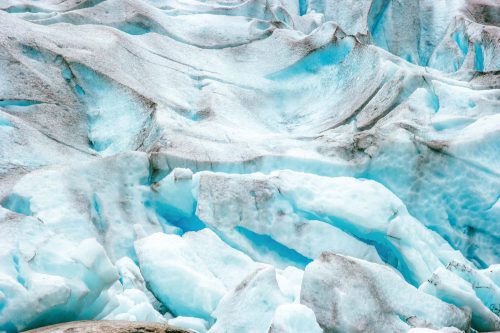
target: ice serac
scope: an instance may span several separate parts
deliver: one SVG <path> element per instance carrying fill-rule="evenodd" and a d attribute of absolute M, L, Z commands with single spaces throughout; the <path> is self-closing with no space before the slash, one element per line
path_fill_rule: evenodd
<path fill-rule="evenodd" d="M 438 235 L 427 229 L 408 213 L 403 203 L 388 190 L 376 182 L 345 177 L 332 178 L 288 171 L 276 171 L 268 175 L 236 175 L 200 173 L 199 180 L 197 215 L 201 220 L 238 245 L 257 256 L 266 255 L 271 263 L 278 265 L 283 259 L 303 265 L 319 256 L 325 250 L 381 263 L 382 259 L 400 270 L 409 281 L 419 284 L 432 274 L 432 267 L 442 267 L 455 258 L 459 262 L 468 262 L 465 258 Z M 327 239 L 336 239 L 333 244 Z"/>
<path fill-rule="evenodd" d="M 413 327 L 427 327 L 440 328 L 453 326 L 463 330 L 468 329 L 470 312 L 460 309 L 422 292 L 406 283 L 398 274 L 384 266 L 331 253 L 325 252 L 316 260 L 307 266 L 305 271 L 301 294 L 301 302 L 315 311 L 319 323 L 326 332 L 402 332 Z"/>
<path fill-rule="evenodd" d="M 472 325 L 482 331 L 495 331 L 500 330 L 500 322 L 499 318 L 500 312 L 498 305 L 500 301 L 500 289 L 497 281 L 496 283 L 484 272 L 456 262 L 452 262 L 445 268 L 441 268 L 436 271 L 428 281 L 421 285 L 420 289 L 430 294 L 438 297 L 458 306 L 470 308 L 472 311 Z M 499 268 L 491 267 L 487 271 L 493 272 Z"/>
<path fill-rule="evenodd" d="M 145 281 L 138 266 L 128 257 L 124 257 L 115 262 L 119 276 L 119 280 L 110 289 L 109 293 L 115 296 L 118 304 L 111 304 L 111 311 L 102 319 L 111 320 L 144 321 L 155 322 L 166 322 L 166 318 L 161 314 L 166 312 L 165 308 L 146 287 Z"/>
<path fill-rule="evenodd" d="M 146 280 L 153 292 L 174 314 L 209 319 L 223 295 L 229 290 L 234 287 L 249 274 L 262 265 L 254 262 L 249 257 L 225 244 L 218 236 L 208 229 L 187 233 L 182 236 L 158 233 L 137 241 L 135 247 L 139 260 L 139 264 Z"/>
<path fill-rule="evenodd" d="M 47 229 L 41 221 L 33 217 L 28 217 L 0 208 L 0 217 L 3 239 L 0 248 L 1 261 L 0 270 L 0 330 L 10 332 L 69 320 L 101 318 L 107 314 L 106 309 L 116 300 L 106 292 L 118 278 L 116 270 L 102 246 L 93 237 L 78 242 L 72 241 L 61 234 L 57 234 Z"/>
<path fill-rule="evenodd" d="M 302 332 L 466 332 L 499 330 L 500 186 L 500 4 L 494 0 L 216 0 L 200 1 L 160 0 L 0 0 L 0 332 L 12 333 L 61 321 L 95 319 L 162 322 L 199 332 L 297 333 Z"/>

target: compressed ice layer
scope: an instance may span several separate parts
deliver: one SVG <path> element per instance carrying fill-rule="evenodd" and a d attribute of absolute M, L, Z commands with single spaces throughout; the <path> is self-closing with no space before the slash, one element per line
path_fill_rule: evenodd
<path fill-rule="evenodd" d="M 229 238 L 259 255 L 268 253 L 259 250 L 259 246 L 271 248 L 267 257 L 276 262 L 285 259 L 304 264 L 304 257 L 314 259 L 324 251 L 331 251 L 377 262 L 381 262 L 379 254 L 384 257 L 385 261 L 395 266 L 411 281 L 415 281 L 419 284 L 432 274 L 428 267 L 441 267 L 455 258 L 460 262 L 468 262 L 459 252 L 454 250 L 436 234 L 423 227 L 419 222 L 409 215 L 401 201 L 386 189 L 375 182 L 350 178 L 330 178 L 287 171 L 273 173 L 267 176 L 257 174 L 248 176 L 201 173 L 199 181 L 197 216 L 208 225 L 212 226 Z M 286 246 L 288 257 L 281 255 L 273 259 L 272 245 L 277 242 Z M 327 238 L 334 233 L 331 239 L 336 239 L 334 245 L 328 242 L 310 243 L 312 239 Z M 331 225 L 331 234 L 324 231 Z M 270 238 L 260 237 L 267 234 Z M 297 257 L 297 253 L 303 256 Z"/>
<path fill-rule="evenodd" d="M 498 329 L 498 232 L 499 206 L 498 147 L 499 35 L 498 4 L 490 0 L 439 1 L 341 0 L 168 2 L 127 0 L 43 2 L 5 0 L 0 5 L 0 200 L 4 208 L 0 212 L 0 330 L 11 332 L 61 320 L 97 318 L 168 322 L 198 331 L 315 332 L 324 324 L 324 309 L 299 304 L 311 277 L 307 274 L 326 250 L 356 263 L 356 271 L 382 271 L 394 285 L 343 278 L 335 285 L 349 296 L 356 290 L 365 292 L 370 303 L 385 299 L 388 329 L 452 332 L 466 328 L 452 305 L 444 309 L 441 301 L 471 310 L 471 326 L 478 330 Z M 324 282 L 344 273 L 339 262 L 315 288 L 332 292 Z M 342 321 L 362 325 L 350 307 L 339 311 Z M 400 299 L 406 292 L 419 301 L 411 304 Z M 234 308 L 247 309 L 248 317 L 237 314 Z M 371 297 L 373 291 L 388 291 L 380 297 Z M 369 310 L 364 319 L 377 314 Z M 361 284 L 351 289 L 349 281 Z"/>

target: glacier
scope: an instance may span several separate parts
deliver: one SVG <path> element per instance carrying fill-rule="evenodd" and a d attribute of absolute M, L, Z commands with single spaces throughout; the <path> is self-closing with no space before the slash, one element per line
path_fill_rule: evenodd
<path fill-rule="evenodd" d="M 168 324 L 198 333 L 437 332 L 500 332 L 500 2 L 491 0 L 0 0 L 0 332 L 13 333 L 53 324 L 81 320 L 109 320 Z"/>

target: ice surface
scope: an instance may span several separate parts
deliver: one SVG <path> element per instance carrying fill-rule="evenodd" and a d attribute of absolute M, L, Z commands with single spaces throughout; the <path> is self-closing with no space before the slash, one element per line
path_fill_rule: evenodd
<path fill-rule="evenodd" d="M 245 278 L 239 285 L 224 296 L 214 313 L 216 320 L 215 325 L 208 331 L 212 333 L 223 332 L 235 332 L 239 331 L 256 332 L 264 332 L 268 331 L 273 321 L 273 314 L 279 306 L 286 303 L 286 299 L 280 291 L 276 278 L 276 272 L 274 268 L 269 267 L 258 269 Z"/>
<path fill-rule="evenodd" d="M 117 271 L 109 259 L 103 247 L 93 238 L 84 239 L 80 242 L 73 242 L 61 234 L 56 234 L 50 231 L 36 218 L 19 215 L 2 208 L 1 217 L 3 240 L 0 247 L 1 255 L 0 278 L 0 299 L 1 309 L 0 316 L 1 330 L 9 332 L 67 320 L 101 318 L 107 314 L 108 305 L 114 302 L 114 298 L 107 294 L 108 290 L 118 278 Z"/>
<path fill-rule="evenodd" d="M 200 318 L 190 317 L 186 317 L 178 316 L 178 317 L 168 320 L 169 324 L 182 328 L 189 329 L 194 331 L 198 333 L 205 333 L 207 330 L 208 323 L 202 319 Z"/>
<path fill-rule="evenodd" d="M 463 330 L 468 328 L 469 315 L 468 311 L 459 309 L 422 292 L 406 283 L 403 279 L 387 267 L 357 259 L 345 257 L 331 253 L 326 252 L 307 267 L 304 276 L 301 295 L 301 303 L 313 309 L 321 326 L 327 331 L 370 332 L 402 332 L 414 326 L 439 328 L 453 326 Z"/>
<path fill-rule="evenodd" d="M 460 307 L 469 307 L 472 311 L 472 325 L 481 331 L 495 331 L 500 330 L 500 322 L 499 318 L 500 310 L 498 306 L 500 299 L 500 289 L 497 283 L 493 281 L 485 274 L 472 268 L 452 261 L 447 267 L 438 269 L 428 281 L 421 285 L 419 289 L 436 296 Z"/>
<path fill-rule="evenodd" d="M 43 222 L 49 230 L 63 234 L 71 240 L 79 241 L 91 237 L 99 239 L 114 260 L 127 256 L 134 258 L 133 241 L 137 238 L 135 225 L 139 225 L 147 234 L 163 230 L 156 215 L 148 213 L 143 204 L 150 189 L 148 185 L 149 167 L 147 156 L 141 153 L 128 152 L 117 158 L 98 160 L 67 167 L 63 166 L 33 172 L 18 182 L 11 192 L 3 201 L 3 206 L 20 213 L 34 216 Z"/>
<path fill-rule="evenodd" d="M 459 333 L 463 332 L 463 331 L 450 327 L 446 327 L 448 328 L 443 328 L 439 330 L 436 330 L 428 328 L 414 328 L 410 329 L 407 333 L 434 333 L 438 332 L 449 333 Z"/>
<path fill-rule="evenodd" d="M 313 311 L 309 308 L 301 304 L 285 304 L 278 307 L 275 312 L 272 325 L 271 324 L 270 332 L 297 333 L 306 332 L 317 333 L 324 332 L 316 321 L 316 317 Z"/>
<path fill-rule="evenodd" d="M 64 1 L 0 0 L 0 291 L 0 331 L 13 332 L 58 322 L 81 319 L 112 319 L 166 322 L 199 332 L 420 332 L 499 331 L 500 245 L 500 166 L 498 156 L 500 145 L 500 6 L 496 0 L 218 0 L 196 1 L 168 0 L 72 0 Z"/>
<path fill-rule="evenodd" d="M 203 262 L 182 238 L 176 235 L 156 234 L 139 240 L 136 244 L 136 250 L 144 276 L 154 294 L 176 315 L 198 317 L 209 319 L 226 290 L 221 281 L 205 266 Z"/>
<path fill-rule="evenodd" d="M 286 257 L 272 252 L 273 241 L 286 246 L 289 261 L 304 265 L 305 261 L 293 254 L 294 252 L 312 260 L 325 251 L 330 251 L 382 263 L 379 255 L 402 272 L 406 278 L 419 284 L 432 274 L 431 267 L 442 267 L 452 260 L 463 262 L 467 261 L 460 253 L 454 250 L 435 233 L 423 227 L 419 222 L 409 215 L 403 203 L 389 191 L 376 182 L 345 177 L 330 178 L 288 171 L 275 171 L 268 176 L 260 175 L 219 175 L 205 172 L 200 174 L 197 215 L 201 220 L 241 246 L 255 252 L 255 256 L 266 255 L 272 263 L 278 264 Z M 328 237 L 337 241 L 333 244 L 327 242 Z M 260 251 L 259 246 L 267 248 L 267 252 Z M 269 235 L 267 239 L 257 235 Z"/>

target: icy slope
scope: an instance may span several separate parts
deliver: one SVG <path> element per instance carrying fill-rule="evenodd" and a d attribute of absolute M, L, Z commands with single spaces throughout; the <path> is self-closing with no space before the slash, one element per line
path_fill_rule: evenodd
<path fill-rule="evenodd" d="M 109 319 L 164 322 L 201 332 L 458 332 L 500 330 L 500 73 L 500 6 L 495 0 L 227 0 L 223 1 L 167 0 L 0 0 L 0 331 L 12 332 L 70 320 Z"/>

